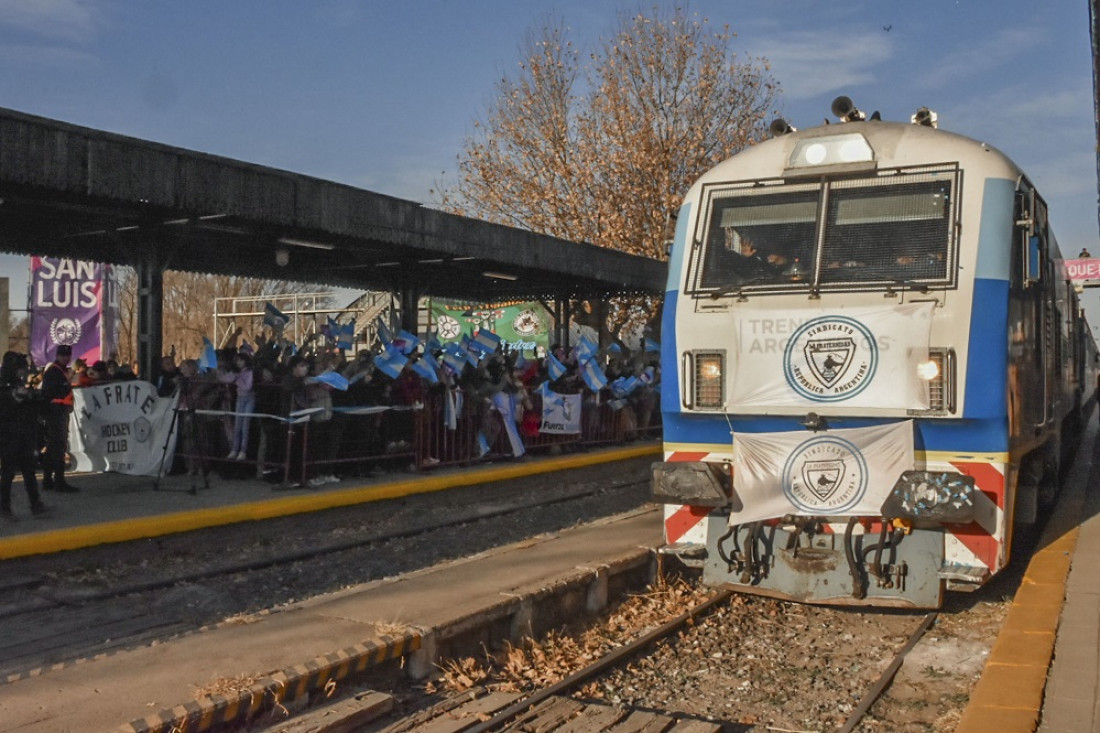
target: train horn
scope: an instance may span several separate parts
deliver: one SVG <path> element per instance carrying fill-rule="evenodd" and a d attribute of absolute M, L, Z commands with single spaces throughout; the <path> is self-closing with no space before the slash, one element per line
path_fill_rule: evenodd
<path fill-rule="evenodd" d="M 787 121 L 781 118 L 777 118 L 769 125 L 769 132 L 772 137 L 777 137 L 797 131 L 795 127 L 791 126 Z"/>
<path fill-rule="evenodd" d="M 933 111 L 925 107 L 921 107 L 911 117 L 911 122 L 914 124 L 936 128 L 938 127 L 938 115 Z"/>
<path fill-rule="evenodd" d="M 833 114 L 844 122 L 860 121 L 865 119 L 865 114 L 855 107 L 851 99 L 846 96 L 839 96 L 833 102 L 831 108 Z"/>

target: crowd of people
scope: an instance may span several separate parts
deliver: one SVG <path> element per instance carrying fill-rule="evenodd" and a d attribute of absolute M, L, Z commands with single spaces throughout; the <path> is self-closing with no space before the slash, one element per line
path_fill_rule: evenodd
<path fill-rule="evenodd" d="M 351 354 L 322 339 L 299 349 L 278 334 L 248 342 L 238 330 L 230 345 L 202 359 L 177 360 L 166 354 L 150 380 L 160 397 L 178 396 L 179 429 L 175 470 L 195 474 L 228 464 L 251 463 L 267 467 L 280 487 L 316 486 L 335 481 L 338 465 L 365 474 L 389 457 L 399 460 L 414 454 L 417 422 L 426 404 L 436 405 L 444 429 L 455 430 L 462 420 L 476 426 L 480 455 L 492 452 L 519 458 L 539 432 L 544 389 L 559 395 L 582 395 L 585 409 L 613 403 L 628 433 L 646 430 L 656 418 L 659 363 L 654 351 L 631 352 L 620 344 L 598 351 L 553 345 L 548 353 L 508 351 L 503 345 L 476 348 L 476 344 L 423 343 L 409 335 Z M 105 382 L 138 378 L 137 365 L 110 360 L 89 363 L 72 359 L 71 347 L 58 346 L 55 360 L 37 372 L 26 355 L 9 350 L 0 367 L 0 517 L 13 521 L 12 486 L 16 474 L 22 475 L 32 515 L 48 511 L 39 491 L 72 492 L 80 490 L 66 480 L 68 433 L 74 390 Z M 600 382 L 593 384 L 584 363 L 591 358 L 599 361 Z M 427 466 L 439 459 L 422 456 Z"/>
<path fill-rule="evenodd" d="M 538 434 L 539 418 L 534 397 L 542 384 L 558 394 L 584 394 L 588 403 L 615 399 L 611 385 L 633 376 L 636 388 L 622 398 L 623 415 L 632 430 L 646 429 L 656 415 L 657 355 L 651 351 L 632 355 L 619 345 L 601 356 L 608 389 L 593 391 L 583 378 L 579 356 L 556 345 L 542 358 L 500 348 L 488 352 L 462 347 L 469 356 L 459 362 L 438 343 L 385 342 L 376 348 L 351 354 L 324 341 L 301 349 L 279 338 L 239 342 L 240 332 L 231 345 L 220 350 L 204 365 L 200 359 L 186 359 L 177 365 L 173 357 L 165 356 L 155 382 L 159 394 L 166 397 L 178 391 L 182 418 L 176 470 L 196 474 L 234 462 L 261 463 L 293 489 L 303 482 L 313 487 L 336 481 L 336 466 L 367 473 L 379 462 L 365 457 L 409 456 L 414 450 L 417 411 L 428 403 L 448 405 L 439 417 L 453 430 L 463 415 L 477 414 L 483 454 L 501 444 L 503 453 L 519 458 L 525 451 L 522 438 Z M 365 413 L 361 408 L 388 408 Z M 424 456 L 427 465 L 438 459 Z M 556 374 L 551 361 L 562 367 Z M 495 411 L 502 419 L 488 419 Z"/>
<path fill-rule="evenodd" d="M 68 428 L 73 402 L 73 375 L 69 365 L 72 355 L 71 346 L 59 345 L 55 359 L 40 372 L 33 371 L 27 355 L 12 351 L 6 352 L 0 364 L 0 518 L 10 521 L 16 520 L 12 505 L 12 484 L 17 473 L 22 475 L 32 515 L 42 515 L 49 510 L 39 494 L 37 471 L 42 468 L 42 490 L 69 493 L 80 491 L 66 480 Z"/>

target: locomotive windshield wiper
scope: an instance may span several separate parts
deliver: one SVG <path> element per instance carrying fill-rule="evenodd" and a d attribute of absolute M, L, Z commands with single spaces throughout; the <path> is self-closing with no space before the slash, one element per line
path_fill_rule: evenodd
<path fill-rule="evenodd" d="M 754 284 L 773 280 L 772 274 L 761 274 L 742 279 L 739 283 L 722 288 L 711 293 L 710 298 L 715 299 L 732 295 L 737 295 L 742 298 L 744 297 L 742 291 L 744 287 Z"/>
<path fill-rule="evenodd" d="M 894 288 L 896 287 L 903 290 L 916 290 L 922 293 L 929 293 L 929 285 L 906 279 L 892 279 L 887 287 L 886 292 L 886 297 L 895 297 L 897 293 Z"/>

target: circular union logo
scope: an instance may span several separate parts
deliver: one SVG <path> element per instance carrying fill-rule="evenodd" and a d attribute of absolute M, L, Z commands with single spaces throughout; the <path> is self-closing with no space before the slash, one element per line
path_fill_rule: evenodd
<path fill-rule="evenodd" d="M 534 310 L 527 309 L 520 312 L 514 319 L 512 325 L 515 332 L 522 336 L 529 336 L 538 333 L 541 323 L 538 315 Z"/>
<path fill-rule="evenodd" d="M 133 430 L 136 440 L 140 443 L 144 443 L 150 438 L 152 431 L 152 426 L 149 420 L 144 417 L 138 417 L 133 424 Z"/>
<path fill-rule="evenodd" d="M 446 339 L 451 339 L 457 337 L 461 331 L 461 324 L 455 319 L 446 315 L 440 315 L 437 320 L 437 326 L 440 336 Z"/>
<path fill-rule="evenodd" d="M 782 478 L 783 491 L 788 500 L 801 511 L 811 515 L 839 514 L 856 506 L 864 498 L 868 483 L 868 471 L 866 461 L 855 445 L 845 439 L 831 436 L 819 436 L 803 442 L 789 456 L 783 469 Z"/>
<path fill-rule="evenodd" d="M 65 317 L 63 318 L 56 318 L 51 321 L 49 329 L 51 338 L 55 344 L 62 345 L 75 345 L 79 340 L 82 333 L 82 327 L 80 321 L 70 318 Z"/>
<path fill-rule="evenodd" d="M 878 349 L 875 338 L 868 328 L 858 321 L 845 316 L 826 316 L 810 320 L 796 330 L 786 345 L 783 363 L 787 383 L 800 395 L 815 402 L 834 402 L 848 399 L 862 392 L 872 380 L 878 364 Z"/>

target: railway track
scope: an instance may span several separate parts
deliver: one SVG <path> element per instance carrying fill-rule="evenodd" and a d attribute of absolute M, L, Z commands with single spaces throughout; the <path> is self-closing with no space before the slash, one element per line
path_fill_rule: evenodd
<path fill-rule="evenodd" d="M 688 712 L 593 699 L 584 692 L 599 686 L 608 673 L 630 667 L 656 646 L 673 644 L 685 628 L 714 622 L 709 618 L 714 611 L 728 606 L 735 593 L 727 589 L 624 644 L 555 683 L 525 694 L 480 685 L 392 722 L 380 716 L 370 724 L 362 720 L 357 726 L 342 727 L 337 713 L 324 708 L 296 721 L 293 726 L 276 725 L 269 731 L 329 730 L 315 727 L 318 720 L 327 719 L 334 730 L 354 730 L 375 733 L 410 733 L 417 731 L 432 733 L 490 733 L 498 731 L 518 731 L 548 733 L 630 733 L 637 730 L 652 733 L 717 733 L 730 730 L 757 730 L 755 726 Z M 917 619 L 910 617 L 904 642 L 877 676 L 866 685 L 865 692 L 840 726 L 824 725 L 819 729 L 834 728 L 844 733 L 852 733 L 886 689 L 908 655 L 937 619 L 937 613 L 929 613 Z M 346 715 L 363 714 L 363 708 L 378 704 L 377 695 L 360 697 L 361 705 L 342 703 Z M 794 729 L 767 725 L 768 731 L 789 731 Z M 798 733 L 809 733 L 800 727 Z"/>
<path fill-rule="evenodd" d="M 491 501 L 475 501 L 429 518 L 416 511 L 423 501 L 382 502 L 373 511 L 406 515 L 375 530 L 354 531 L 336 521 L 334 528 L 318 535 L 315 541 L 304 540 L 284 549 L 270 535 L 240 540 L 254 549 L 242 554 L 233 544 L 233 532 L 205 530 L 191 534 L 193 544 L 226 543 L 223 553 L 208 545 L 196 563 L 179 563 L 170 549 L 162 564 L 154 559 L 111 577 L 106 584 L 95 571 L 73 572 L 74 553 L 37 560 L 38 574 L 8 573 L 9 581 L 0 588 L 0 619 L 6 630 L 0 645 L 0 680 L 12 681 L 42 668 L 142 645 L 189 632 L 232 615 L 259 611 L 282 603 L 390 575 L 405 568 L 432 564 L 442 558 L 466 555 L 515 540 L 517 535 L 545 533 L 566 524 L 620 511 L 623 504 L 640 504 L 648 490 L 648 481 L 629 476 L 614 482 L 602 481 L 549 493 L 532 490 L 501 494 Z M 149 543 L 135 543 L 117 552 L 130 557 L 149 553 Z M 265 589 L 263 597 L 248 591 L 259 586 Z M 250 525 L 248 533 L 263 531 Z M 175 537 L 169 543 L 186 541 Z"/>

